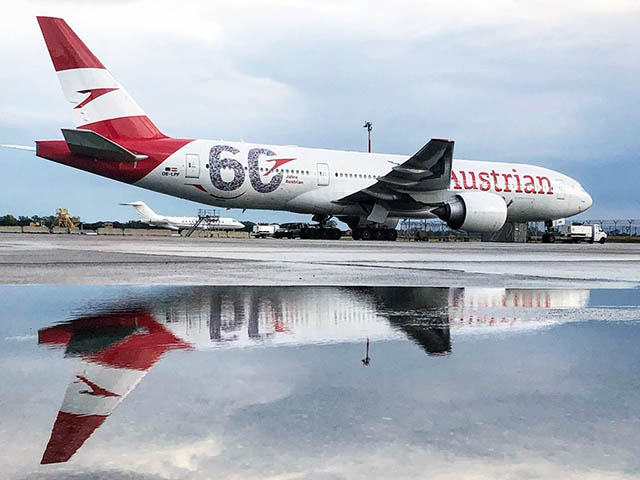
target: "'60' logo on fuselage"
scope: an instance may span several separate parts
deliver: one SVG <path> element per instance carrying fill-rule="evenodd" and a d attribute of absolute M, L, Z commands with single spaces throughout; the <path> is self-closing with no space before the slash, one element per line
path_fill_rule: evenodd
<path fill-rule="evenodd" d="M 210 166 L 210 178 L 214 187 L 222 191 L 230 192 L 238 189 L 244 184 L 246 175 L 245 170 L 241 163 L 235 159 L 226 157 L 221 159 L 223 152 L 228 152 L 235 156 L 240 152 L 237 148 L 227 145 L 216 145 L 211 148 L 209 156 Z M 249 150 L 247 158 L 249 178 L 251 185 L 256 192 L 263 193 L 269 193 L 275 191 L 281 184 L 283 180 L 283 174 L 279 169 L 267 184 L 263 182 L 260 174 L 259 161 L 259 156 L 264 155 L 271 157 L 276 156 L 276 153 L 266 148 L 254 148 Z M 265 177 L 269 175 L 282 165 L 296 159 L 294 158 L 269 158 L 265 160 L 269 162 L 274 162 L 270 169 L 264 173 Z M 233 178 L 227 181 L 222 178 L 222 169 L 230 169 L 233 174 Z"/>

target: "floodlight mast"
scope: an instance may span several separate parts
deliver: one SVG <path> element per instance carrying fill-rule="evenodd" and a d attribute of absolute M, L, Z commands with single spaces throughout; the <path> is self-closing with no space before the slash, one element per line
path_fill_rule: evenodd
<path fill-rule="evenodd" d="M 371 153 L 371 133 L 373 125 L 372 122 L 366 121 L 363 126 L 363 128 L 366 128 L 368 133 L 368 152 Z"/>

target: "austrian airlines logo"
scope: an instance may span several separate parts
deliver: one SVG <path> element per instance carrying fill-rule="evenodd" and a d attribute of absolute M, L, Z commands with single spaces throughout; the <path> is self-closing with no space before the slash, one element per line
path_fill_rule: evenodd
<path fill-rule="evenodd" d="M 294 158 L 284 158 L 282 159 L 266 159 L 264 160 L 270 162 L 274 162 L 274 163 L 270 169 L 263 175 L 267 176 L 268 175 L 278 168 L 285 164 L 294 160 L 296 159 Z"/>
<path fill-rule="evenodd" d="M 99 88 L 83 90 L 78 91 L 78 93 L 89 94 L 81 103 L 77 105 L 74 109 L 79 109 L 83 107 L 92 101 L 101 96 L 105 94 L 118 89 L 117 87 L 115 88 Z"/>
<path fill-rule="evenodd" d="M 87 394 L 92 396 L 115 397 L 119 397 L 120 395 L 107 390 L 103 388 L 92 382 L 85 377 L 77 374 L 77 378 L 88 386 L 92 390 L 85 390 L 78 392 L 81 394 Z"/>

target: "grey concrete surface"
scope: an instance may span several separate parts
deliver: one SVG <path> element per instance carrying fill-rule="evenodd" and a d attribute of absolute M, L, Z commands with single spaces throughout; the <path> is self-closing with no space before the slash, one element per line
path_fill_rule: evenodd
<path fill-rule="evenodd" d="M 87 284 L 118 285 L 137 284 L 282 285 L 379 285 L 553 287 L 581 286 L 587 288 L 636 286 L 640 284 L 640 245 L 626 244 L 587 245 L 537 244 L 372 242 L 303 240 L 211 239 L 206 238 L 45 235 L 0 234 L 0 284 Z"/>

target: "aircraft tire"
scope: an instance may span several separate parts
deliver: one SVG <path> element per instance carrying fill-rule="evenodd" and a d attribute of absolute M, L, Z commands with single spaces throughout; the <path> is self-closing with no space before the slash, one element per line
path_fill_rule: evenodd
<path fill-rule="evenodd" d="M 358 228 L 356 228 L 352 230 L 352 239 L 355 240 L 360 240 L 361 238 L 361 230 Z"/>
<path fill-rule="evenodd" d="M 397 235 L 397 230 L 393 229 L 388 229 L 390 230 L 386 230 L 385 235 L 385 239 L 388 241 L 396 241 L 397 239 L 398 233 Z"/>
<path fill-rule="evenodd" d="M 320 236 L 318 234 L 319 232 L 314 229 L 308 229 L 307 232 L 307 238 L 310 239 L 316 239 Z"/>
<path fill-rule="evenodd" d="M 330 238 L 330 233 L 328 229 L 322 228 L 318 233 L 318 238 L 321 239 L 325 240 L 329 238 Z"/>
<path fill-rule="evenodd" d="M 335 240 L 339 240 L 341 237 L 342 236 L 342 232 L 337 228 L 335 228 L 331 230 L 331 238 Z"/>
<path fill-rule="evenodd" d="M 373 235 L 371 230 L 367 228 L 364 228 L 360 230 L 360 239 L 365 240 L 371 240 Z"/>
<path fill-rule="evenodd" d="M 373 231 L 373 239 L 377 241 L 386 240 L 385 231 L 381 229 L 376 229 L 374 230 Z"/>

